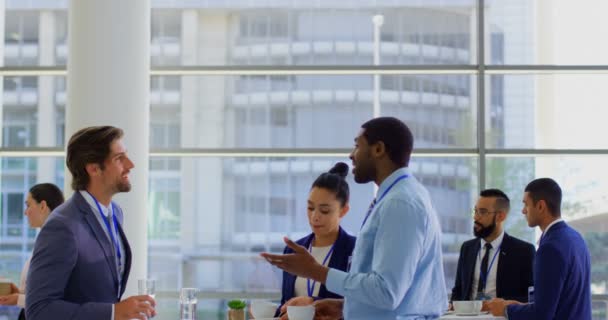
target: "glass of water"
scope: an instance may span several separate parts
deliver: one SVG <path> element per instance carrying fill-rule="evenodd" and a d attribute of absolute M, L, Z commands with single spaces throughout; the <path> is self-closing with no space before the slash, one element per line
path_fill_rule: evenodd
<path fill-rule="evenodd" d="M 156 283 L 155 279 L 138 279 L 138 294 L 141 295 L 147 295 L 153 298 L 154 300 L 155 296 L 155 283 Z"/>
<path fill-rule="evenodd" d="M 179 320 L 196 320 L 196 309 L 197 299 L 196 295 L 198 291 L 196 288 L 182 288 L 180 292 L 180 315 Z"/>

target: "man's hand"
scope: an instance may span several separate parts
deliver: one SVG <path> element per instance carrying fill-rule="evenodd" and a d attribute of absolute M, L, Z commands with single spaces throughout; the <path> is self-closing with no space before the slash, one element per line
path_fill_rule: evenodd
<path fill-rule="evenodd" d="M 309 253 L 307 249 L 297 244 L 285 237 L 284 240 L 287 246 L 292 249 L 295 253 L 281 255 L 277 255 L 266 253 L 261 253 L 261 256 L 273 265 L 287 272 L 303 278 L 308 278 L 324 284 L 326 282 L 327 274 L 329 269 L 317 263 L 313 256 Z"/>
<path fill-rule="evenodd" d="M 484 308 L 492 314 L 492 315 L 497 316 L 505 316 L 505 312 L 504 314 L 505 309 L 508 305 L 517 304 L 523 304 L 523 303 L 513 300 L 506 300 L 498 298 L 495 298 L 486 303 L 484 303 Z"/>
<path fill-rule="evenodd" d="M 152 317 L 156 315 L 155 306 L 156 304 L 154 299 L 148 295 L 142 295 L 138 296 L 133 296 L 126 299 L 116 304 L 115 305 L 114 316 L 114 320 L 123 320 L 136 319 L 145 320 Z"/>
<path fill-rule="evenodd" d="M 338 320 L 343 318 L 343 312 L 342 314 L 344 300 L 340 299 L 321 299 L 323 300 L 318 300 L 313 303 L 315 307 L 315 315 L 314 320 Z"/>
<path fill-rule="evenodd" d="M 18 299 L 18 293 L 12 293 L 12 294 L 1 296 L 0 297 L 0 305 L 5 305 L 10 306 L 17 305 Z"/>
<path fill-rule="evenodd" d="M 11 283 L 10 286 L 11 292 L 9 293 L 13 294 L 20 293 L 20 291 L 18 287 L 13 283 Z"/>
<path fill-rule="evenodd" d="M 287 307 L 290 306 L 305 306 L 310 305 L 314 303 L 314 301 L 312 297 L 302 296 L 298 297 L 295 297 L 289 300 L 281 307 L 280 312 L 281 316 L 280 320 L 288 320 L 287 311 Z"/>

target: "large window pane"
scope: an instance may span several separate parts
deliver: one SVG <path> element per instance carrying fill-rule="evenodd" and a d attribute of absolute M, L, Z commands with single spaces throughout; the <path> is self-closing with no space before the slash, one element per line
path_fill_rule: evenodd
<path fill-rule="evenodd" d="M 608 252 L 604 249 L 608 247 L 608 214 L 606 210 L 608 203 L 608 198 L 605 191 L 608 187 L 608 172 L 604 169 L 608 156 L 556 156 L 551 157 L 493 157 L 488 159 L 487 174 L 488 186 L 503 188 L 512 199 L 512 204 L 510 227 L 507 231 L 528 240 L 536 240 L 541 232 L 537 229 L 529 229 L 521 212 L 524 187 L 533 179 L 540 177 L 551 177 L 559 183 L 563 191 L 562 210 L 562 216 L 568 224 L 579 231 L 585 239 L 591 253 L 592 271 L 592 294 L 606 294 L 607 290 L 608 268 Z"/>
<path fill-rule="evenodd" d="M 40 66 L 65 65 L 67 56 L 67 19 L 66 4 L 54 3 L 47 1 L 36 1 L 40 3 L 23 6 L 23 1 L 7 1 L 6 8 L 1 8 L 5 21 L 3 57 L 5 66 Z"/>
<path fill-rule="evenodd" d="M 560 0 L 486 0 L 486 63 L 491 64 L 530 64 L 559 65 L 604 65 L 608 63 L 608 45 L 599 39 L 605 39 L 608 25 L 605 14 L 608 10 L 608 2 L 601 0 L 586 0 L 582 1 Z"/>
<path fill-rule="evenodd" d="M 62 146 L 64 138 L 66 92 L 65 77 L 40 76 L 36 77 L 8 77 L 1 77 L 3 84 L 2 112 L 0 121 L 2 128 L 2 147 L 11 148 L 44 147 Z"/>
<path fill-rule="evenodd" d="M 526 148 L 553 149 L 557 148 L 574 149 L 605 149 L 608 145 L 605 138 L 608 134 L 608 127 L 605 122 L 608 117 L 608 110 L 605 103 L 608 99 L 608 91 L 604 88 L 608 78 L 608 74 L 552 74 L 548 75 L 490 75 L 487 82 L 489 91 L 487 95 L 486 124 L 486 145 L 490 148 Z"/>
<path fill-rule="evenodd" d="M 224 2 L 190 2 L 186 7 L 180 2 L 174 2 L 171 6 L 159 1 L 152 14 L 152 65 L 326 65 L 330 64 L 371 65 L 373 61 L 373 31 L 372 16 L 379 14 L 384 15 L 384 23 L 381 29 L 381 64 L 472 64 L 475 60 L 476 0 L 451 1 L 404 1 L 397 3 L 393 1 L 334 1 L 314 2 L 298 0 L 255 3 L 242 1 Z"/>
<path fill-rule="evenodd" d="M 373 76 L 263 76 L 207 77 L 153 77 L 151 83 L 151 145 L 155 148 L 195 147 L 202 148 L 349 148 L 361 124 L 373 116 Z M 420 148 L 476 148 L 476 94 L 475 77 L 467 75 L 410 75 L 406 76 L 381 76 L 380 114 L 399 117 L 409 124 L 416 139 L 416 146 Z"/>

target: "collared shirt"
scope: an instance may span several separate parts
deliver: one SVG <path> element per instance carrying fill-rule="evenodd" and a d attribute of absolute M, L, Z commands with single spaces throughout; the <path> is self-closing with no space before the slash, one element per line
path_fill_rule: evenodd
<path fill-rule="evenodd" d="M 546 229 L 544 231 L 540 230 L 542 231 L 541 235 L 537 241 L 537 246 L 540 246 L 540 243 L 545 234 L 547 233 L 552 226 L 560 222 L 565 221 L 561 218 L 558 218 L 548 225 Z"/>
<path fill-rule="evenodd" d="M 318 297 L 321 285 L 321 283 L 317 282 L 301 277 L 297 277 L 295 282 L 294 289 L 294 297 L 304 296 L 308 296 L 308 285 L 312 286 L 314 282 L 313 297 Z M 325 266 L 328 265 L 331 258 L 332 252 L 330 255 L 330 252 L 332 245 L 328 246 L 320 247 L 311 247 L 311 254 L 319 264 L 323 264 L 325 259 Z"/>
<path fill-rule="evenodd" d="M 90 206 L 96 218 L 107 237 L 110 243 L 113 251 L 114 249 L 114 243 L 107 227 L 100 214 L 94 199 L 88 192 L 84 190 L 80 190 L 79 192 Z M 117 238 L 120 250 L 122 254 L 119 262 L 121 267 L 117 266 L 117 270 L 120 278 L 119 281 L 121 281 L 124 275 L 125 257 L 124 245 L 119 233 L 115 228 L 114 222 L 110 223 L 112 231 Z M 103 214 L 107 218 L 110 214 L 110 208 L 104 206 L 103 204 L 99 203 Z M 110 320 L 114 320 L 114 310 L 116 306 L 112 305 L 112 311 Z M 110 221 L 113 221 L 112 217 L 110 217 Z"/>
<path fill-rule="evenodd" d="M 504 230 L 498 237 L 491 242 L 492 248 L 489 252 L 488 261 L 488 265 L 490 268 L 486 281 L 486 285 L 484 293 L 492 298 L 496 298 L 496 285 L 498 262 L 501 254 L 496 252 L 501 245 L 504 237 Z M 474 300 L 477 294 L 478 287 L 481 269 L 481 263 L 486 250 L 485 247 L 486 241 L 480 238 L 480 248 L 478 253 L 475 267 L 471 293 L 471 300 Z M 496 253 L 496 257 L 492 265 L 489 265 Z"/>
<path fill-rule="evenodd" d="M 364 319 L 389 320 L 400 319 L 438 318 L 447 308 L 447 296 L 442 263 L 441 240 L 441 233 L 436 213 L 432 205 L 428 192 L 412 175 L 406 167 L 395 171 L 381 183 L 377 194 L 382 195 L 388 187 L 402 175 L 407 174 L 407 178 L 398 182 L 374 208 L 369 218 L 360 231 L 353 253 L 350 273 L 330 268 L 325 286 L 331 291 L 345 297 L 344 308 L 344 318 L 351 320 Z"/>

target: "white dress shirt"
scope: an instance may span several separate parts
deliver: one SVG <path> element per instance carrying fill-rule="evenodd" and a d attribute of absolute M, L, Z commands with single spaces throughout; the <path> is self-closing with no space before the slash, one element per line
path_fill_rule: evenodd
<path fill-rule="evenodd" d="M 498 237 L 491 242 L 492 248 L 489 253 L 488 261 L 488 265 L 490 269 L 486 280 L 485 295 L 496 298 L 496 285 L 498 262 L 501 254 L 497 251 L 501 245 L 504 237 L 504 230 Z M 477 294 L 478 287 L 481 270 L 481 263 L 486 250 L 484 245 L 487 243 L 484 239 L 480 239 L 480 249 L 478 253 L 474 271 L 474 276 L 472 285 L 471 298 L 474 300 Z M 495 254 L 497 255 L 492 265 L 491 264 Z"/>
<path fill-rule="evenodd" d="M 26 261 L 22 269 L 22 271 L 20 277 L 20 283 L 19 288 L 20 292 L 18 296 L 18 298 L 17 305 L 22 308 L 25 308 L 25 302 L 26 282 L 27 274 L 29 270 L 30 261 L 31 259 L 31 255 Z"/>
<path fill-rule="evenodd" d="M 329 257 L 327 256 L 332 246 L 318 247 L 312 247 L 311 254 L 320 265 L 327 258 L 326 263 L 323 265 L 327 266 L 331 258 L 331 254 Z M 294 295 L 295 297 L 304 296 L 308 296 L 308 283 L 306 278 L 297 277 L 295 282 Z M 310 283 L 312 286 L 314 282 L 313 297 L 317 297 L 322 283 L 316 282 L 310 279 Z"/>

